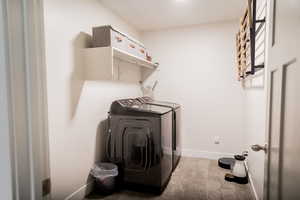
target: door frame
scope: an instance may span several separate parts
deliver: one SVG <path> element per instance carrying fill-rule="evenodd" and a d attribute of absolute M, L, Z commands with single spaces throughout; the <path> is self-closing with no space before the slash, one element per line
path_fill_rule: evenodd
<path fill-rule="evenodd" d="M 50 195 L 43 195 L 43 180 L 50 178 L 49 151 L 47 101 L 46 74 L 44 28 L 43 0 L 0 0 L 3 15 L 2 19 L 4 23 L 4 42 L 1 48 L 4 48 L 5 66 L 3 66 L 6 72 L 6 76 L 8 111 L 10 151 L 12 178 L 12 192 L 13 199 L 50 199 Z"/>

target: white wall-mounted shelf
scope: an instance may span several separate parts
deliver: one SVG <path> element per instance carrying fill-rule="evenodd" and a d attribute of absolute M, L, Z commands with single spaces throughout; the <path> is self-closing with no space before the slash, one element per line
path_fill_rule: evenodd
<path fill-rule="evenodd" d="M 146 60 L 138 57 L 134 55 L 129 54 L 126 52 L 119 49 L 115 48 L 112 47 L 113 54 L 114 58 L 120 59 L 121 60 L 126 61 L 130 63 L 135 64 L 141 67 L 145 67 L 151 69 L 156 69 L 158 65 L 149 61 Z"/>
<path fill-rule="evenodd" d="M 126 74 L 126 71 L 130 72 L 137 71 L 140 76 L 138 81 L 144 81 L 157 69 L 158 65 L 136 56 L 129 53 L 113 47 L 98 47 L 96 48 L 88 48 L 83 50 L 84 56 L 85 78 L 88 80 L 120 80 L 121 74 L 119 73 Z"/>

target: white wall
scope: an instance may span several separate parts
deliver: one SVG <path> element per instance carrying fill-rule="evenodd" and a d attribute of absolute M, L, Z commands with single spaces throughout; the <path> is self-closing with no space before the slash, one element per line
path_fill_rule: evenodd
<path fill-rule="evenodd" d="M 103 124 L 100 123 L 106 119 L 110 104 L 114 99 L 136 96 L 140 95 L 140 90 L 137 84 L 132 84 L 124 82 L 96 81 L 90 81 L 84 80 L 82 61 L 80 51 L 83 48 L 90 46 L 90 38 L 86 33 L 91 34 L 92 27 L 95 26 L 110 24 L 136 38 L 139 38 L 139 33 L 134 29 L 101 5 L 98 0 L 45 0 L 45 25 L 46 49 L 49 122 L 51 175 L 53 186 L 52 199 L 64 199 L 72 193 L 78 190 L 88 182 L 88 177 L 89 171 L 93 164 L 101 158 L 101 149 L 104 145 L 100 145 L 103 141 Z M 82 190 L 73 199 L 80 199 Z"/>
<path fill-rule="evenodd" d="M 141 95 L 138 85 L 123 82 L 95 81 L 84 80 L 84 67 L 81 63 L 80 49 L 90 46 L 90 37 L 84 33 L 91 33 L 91 28 L 98 25 L 111 24 L 137 38 L 141 38 L 145 45 L 152 53 L 154 60 L 160 62 L 160 70 L 151 76 L 147 84 L 152 84 L 155 80 L 159 80 L 155 95 L 157 99 L 179 102 L 183 106 L 182 126 L 184 155 L 214 158 L 233 153 L 239 153 L 247 148 L 253 143 L 264 143 L 265 97 L 264 89 L 254 88 L 243 91 L 240 82 L 236 81 L 235 44 L 235 34 L 238 28 L 238 21 L 194 26 L 142 33 L 142 38 L 137 31 L 105 8 L 96 0 L 45 0 L 45 23 L 48 84 L 48 97 L 51 173 L 53 185 L 53 199 L 63 199 L 86 184 L 90 167 L 100 159 L 101 150 L 97 148 L 103 133 L 100 123 L 106 118 L 110 103 L 115 99 Z M 262 195 L 263 175 L 263 154 L 250 152 L 249 165 L 257 193 Z M 214 144 L 215 137 L 220 137 L 220 144 Z"/>
<path fill-rule="evenodd" d="M 240 153 L 243 149 L 245 141 L 244 140 L 244 93 L 239 82 L 237 81 L 235 64 L 235 36 L 238 26 L 238 21 L 231 22 L 202 25 L 151 32 L 145 32 L 142 37 L 146 46 L 152 53 L 154 58 L 160 62 L 160 70 L 151 77 L 150 83 L 157 79 L 159 83 L 156 90 L 156 98 L 180 103 L 183 109 L 182 120 L 183 145 L 184 155 L 217 158 L 228 153 Z M 214 137 L 220 137 L 220 144 L 214 144 Z"/>
<path fill-rule="evenodd" d="M 9 200 L 12 199 L 12 185 L 11 170 L 10 151 L 9 128 L 8 109 L 7 111 L 8 106 L 7 97 L 8 97 L 7 88 L 6 65 L 5 52 L 6 48 L 5 47 L 5 43 L 1 42 L 0 45 L 0 163 L 1 161 L 0 168 L 0 189 L 1 199 Z M 4 23 L 3 6 L 1 0 L 0 7 L 0 41 L 5 41 L 4 32 Z"/>

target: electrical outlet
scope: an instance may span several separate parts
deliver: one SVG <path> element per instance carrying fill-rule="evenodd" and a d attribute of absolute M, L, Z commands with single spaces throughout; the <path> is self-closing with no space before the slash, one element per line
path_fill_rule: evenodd
<path fill-rule="evenodd" d="M 214 139 L 214 144 L 220 144 L 220 137 L 219 136 L 215 136 Z"/>

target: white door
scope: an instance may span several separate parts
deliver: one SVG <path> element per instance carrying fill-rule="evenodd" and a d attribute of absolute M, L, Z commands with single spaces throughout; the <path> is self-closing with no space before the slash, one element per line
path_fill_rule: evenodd
<path fill-rule="evenodd" d="M 266 160 L 265 187 L 264 194 L 264 200 L 296 200 L 300 199 L 300 130 L 300 0 L 271 0 L 271 23 L 269 54 L 267 63 L 268 83 L 268 118 L 267 123 L 268 144 Z"/>

